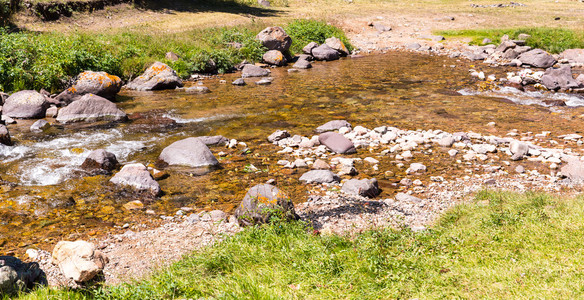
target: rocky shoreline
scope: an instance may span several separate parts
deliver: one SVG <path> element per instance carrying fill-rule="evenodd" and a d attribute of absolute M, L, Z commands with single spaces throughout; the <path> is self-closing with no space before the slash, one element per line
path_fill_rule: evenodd
<path fill-rule="evenodd" d="M 266 139 L 280 149 L 281 160 L 271 166 L 304 173 L 297 184 L 307 184 L 308 201 L 291 208 L 295 216 L 309 223 L 322 234 L 349 234 L 378 226 L 409 227 L 413 230 L 425 230 L 442 213 L 453 206 L 470 200 L 475 192 L 487 188 L 521 191 L 573 192 L 584 179 L 582 153 L 577 149 L 584 141 L 582 136 L 575 133 L 554 138 L 544 131 L 535 134 L 510 131 L 503 137 L 467 132 L 450 133 L 439 130 L 403 130 L 384 123 L 373 129 L 353 125 L 345 120 L 334 120 L 315 129 L 315 136 L 292 135 L 283 127 Z M 91 260 L 98 259 L 97 268 L 103 271 L 106 284 L 115 284 L 146 275 L 154 269 L 178 259 L 186 253 L 211 244 L 240 231 L 245 223 L 245 214 L 237 212 L 232 217 L 219 210 L 196 214 L 181 209 L 173 216 L 164 216 L 166 223 L 158 228 L 145 230 L 138 225 L 127 229 L 126 233 L 94 241 L 88 246 Z M 19 92 L 3 99 L 2 118 L 6 123 L 14 122 L 14 118 L 41 118 L 52 113 L 60 123 L 105 121 L 124 122 L 128 117 L 110 101 L 122 87 L 119 78 L 104 73 L 86 72 L 79 75 L 74 86 L 55 97 L 34 91 Z M 219 163 L 208 145 L 222 145 L 232 148 L 238 145 L 238 141 L 217 137 L 190 137 L 172 144 L 161 152 L 160 159 L 166 166 L 180 165 L 212 171 Z M 111 178 L 110 182 L 156 196 L 161 192 L 157 180 L 160 170 L 139 163 L 126 165 Z M 75 287 L 93 278 L 69 276 L 61 263 L 68 260 L 45 251 L 28 249 L 29 260 L 37 262 L 46 275 L 50 285 Z M 127 84 L 127 88 L 142 91 L 165 89 L 183 89 L 183 82 L 166 64 L 155 63 L 141 76 Z M 311 60 L 333 60 L 350 54 L 340 40 L 332 37 L 323 45 L 310 44 L 305 49 L 306 54 L 297 58 L 292 70 L 311 67 Z M 276 66 L 292 60 L 286 57 L 290 42 L 281 28 L 270 27 L 258 35 L 270 49 L 263 58 L 266 63 Z M 118 166 L 113 154 L 102 151 L 91 155 L 84 164 L 88 172 L 113 173 Z M 271 84 L 270 72 L 261 66 L 243 63 L 241 79 L 234 80 L 233 85 L 245 83 L 244 78 L 261 77 L 257 85 Z M 463 170 L 464 176 L 435 171 L 433 160 L 439 156 L 438 164 L 447 164 Z M 382 182 L 400 190 L 393 198 L 377 199 Z M 452 56 L 453 52 L 435 45 L 428 49 L 404 45 L 408 49 Z M 538 78 L 545 85 L 545 76 L 568 76 L 567 67 L 551 68 Z M 0 141 L 8 145 L 12 144 L 6 125 L 0 125 Z M 210 89 L 196 85 L 185 90 L 194 93 L 207 93 Z M 519 75 L 522 85 L 539 84 Z M 35 124 L 33 130 L 44 131 L 50 124 Z M 572 89 L 558 85 L 566 81 L 552 80 L 559 90 Z M 522 47 L 517 41 L 502 53 Z M 71 256 L 86 262 L 88 257 L 81 257 L 72 250 Z M 248 213 L 262 206 L 255 202 L 256 207 L 247 207 Z M 143 254 L 140 263 L 136 263 L 136 252 Z M 271 179 L 265 184 L 276 187 L 278 183 Z M 281 197 L 267 197 L 270 204 Z M 256 199 L 262 198 L 264 191 L 256 192 Z M 480 49 L 483 53 L 501 46 Z M 477 72 L 478 79 L 489 79 Z M 110 261 L 104 264 L 102 254 Z M 501 83 L 513 82 L 512 77 Z M 496 127 L 493 122 L 484 127 Z M 499 55 L 495 49 L 490 55 Z"/>

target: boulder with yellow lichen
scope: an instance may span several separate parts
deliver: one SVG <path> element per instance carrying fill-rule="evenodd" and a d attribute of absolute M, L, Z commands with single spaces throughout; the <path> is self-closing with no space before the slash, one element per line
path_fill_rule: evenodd
<path fill-rule="evenodd" d="M 180 78 L 172 68 L 165 64 L 160 62 L 156 62 L 148 68 L 144 73 L 126 85 L 128 89 L 145 91 L 171 89 L 184 86 Z"/>
<path fill-rule="evenodd" d="M 86 94 L 93 94 L 110 100 L 114 100 L 122 85 L 121 79 L 117 76 L 109 74 L 105 72 L 101 72 L 85 71 L 77 76 L 77 79 L 71 87 L 59 94 L 56 98 L 61 104 L 68 104 L 79 99 Z"/>

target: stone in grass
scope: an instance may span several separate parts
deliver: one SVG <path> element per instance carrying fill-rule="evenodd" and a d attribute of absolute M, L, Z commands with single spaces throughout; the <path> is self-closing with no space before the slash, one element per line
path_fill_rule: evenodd
<path fill-rule="evenodd" d="M 380 194 L 380 190 L 379 189 L 377 180 L 373 178 L 374 179 L 364 179 L 360 180 L 356 179 L 351 179 L 345 182 L 342 187 L 342 191 L 343 191 L 349 194 L 359 195 L 365 197 L 373 198 Z"/>
<path fill-rule="evenodd" d="M 295 212 L 293 203 L 289 197 L 275 186 L 268 184 L 260 184 L 249 189 L 240 205 L 235 212 L 235 216 L 241 226 L 248 226 L 267 223 L 272 217 L 277 217 L 289 220 L 295 220 L 299 218 Z"/>
<path fill-rule="evenodd" d="M 109 261 L 108 257 L 96 248 L 95 244 L 80 240 L 75 242 L 63 241 L 59 242 L 55 247 L 52 254 L 53 263 L 59 266 L 60 269 L 64 276 L 78 283 L 87 282 L 91 280 L 97 275 L 102 272 L 105 266 Z"/>

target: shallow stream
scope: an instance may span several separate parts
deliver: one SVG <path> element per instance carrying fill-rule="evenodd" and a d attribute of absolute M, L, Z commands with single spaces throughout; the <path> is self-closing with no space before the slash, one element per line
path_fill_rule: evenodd
<path fill-rule="evenodd" d="M 301 173 L 282 169 L 275 163 L 284 156 L 275 152 L 281 149 L 268 143 L 266 137 L 277 129 L 285 129 L 291 133 L 311 137 L 315 127 L 333 119 L 345 119 L 354 124 L 371 128 L 384 125 L 407 129 L 439 129 L 450 132 L 471 131 L 503 136 L 511 129 L 526 132 L 552 131 L 551 136 L 581 132 L 584 109 L 579 107 L 548 108 L 544 106 L 515 104 L 506 93 L 480 92 L 469 73 L 470 63 L 453 59 L 400 52 L 315 64 L 313 69 L 290 73 L 284 68 L 272 69 L 273 83 L 268 86 L 256 86 L 253 79 L 247 80 L 248 85 L 240 87 L 229 84 L 239 74 L 229 74 L 203 82 L 213 93 L 201 95 L 188 94 L 182 91 L 138 92 L 124 90 L 118 96 L 118 106 L 130 115 L 130 121 L 118 124 L 55 125 L 48 133 L 32 134 L 28 129 L 34 120 L 22 120 L 8 127 L 16 146 L 0 146 L 0 175 L 5 182 L 0 187 L 0 252 L 7 254 L 21 253 L 32 246 L 50 250 L 58 240 L 69 240 L 125 231 L 124 224 L 154 226 L 161 222 L 160 215 L 172 215 L 183 206 L 195 211 L 218 209 L 233 211 L 249 187 L 273 178 L 280 188 L 292 196 L 295 202 L 305 201 L 308 189 L 297 181 Z M 156 199 L 115 187 L 107 182 L 111 176 L 83 177 L 77 168 L 92 150 L 103 148 L 114 153 L 122 164 L 136 162 L 157 166 L 157 158 L 163 148 L 180 139 L 204 135 L 220 135 L 246 143 L 247 147 L 234 148 L 212 147 L 214 155 L 223 150 L 227 155 L 219 159 L 223 168 L 199 177 L 185 170 L 165 169 L 169 176 L 159 181 L 164 194 Z M 388 161 L 380 162 L 379 172 L 363 171 L 361 175 L 379 177 L 384 191 L 380 198 L 392 196 L 399 189 L 395 184 L 405 175 Z M 463 171 L 454 166 L 451 158 L 438 154 L 432 158 L 433 175 L 455 176 Z M 132 200 L 142 200 L 146 205 L 145 210 L 127 211 L 122 206 Z M 533 104 L 548 96 L 521 94 L 525 104 Z M 395 176 L 383 178 L 386 170 L 394 170 Z M 369 151 L 362 149 L 355 156 L 366 157 Z M 493 73 L 504 74 L 505 70 L 493 69 Z M 255 166 L 259 171 L 250 172 L 250 165 Z M 495 128 L 485 125 L 495 121 Z"/>

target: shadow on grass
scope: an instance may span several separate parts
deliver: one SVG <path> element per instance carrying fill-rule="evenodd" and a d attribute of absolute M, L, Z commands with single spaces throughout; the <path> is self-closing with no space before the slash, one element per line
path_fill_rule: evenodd
<path fill-rule="evenodd" d="M 187 0 L 167 1 L 145 0 L 136 0 L 135 5 L 140 8 L 157 11 L 164 11 L 166 10 L 182 12 L 207 12 L 209 11 L 222 12 L 234 14 L 246 14 L 258 17 L 264 17 L 277 16 L 279 12 L 273 9 L 254 7 L 231 0 Z"/>

